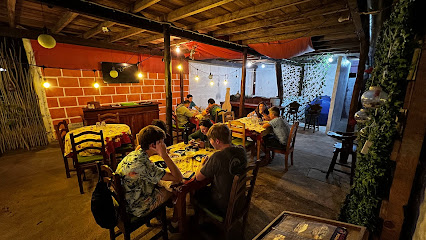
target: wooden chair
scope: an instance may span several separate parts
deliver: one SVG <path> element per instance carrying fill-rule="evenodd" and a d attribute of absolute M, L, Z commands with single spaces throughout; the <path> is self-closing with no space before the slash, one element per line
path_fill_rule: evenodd
<path fill-rule="evenodd" d="M 119 117 L 119 113 L 118 112 L 114 114 L 112 113 L 98 114 L 98 122 L 106 121 L 105 122 L 105 123 L 109 123 L 118 124 L 120 123 Z"/>
<path fill-rule="evenodd" d="M 315 104 L 313 105 L 309 105 L 309 107 L 306 113 L 305 114 L 305 123 L 304 130 L 305 130 L 307 126 L 309 130 L 311 125 L 312 127 L 313 125 L 313 132 L 315 132 L 315 128 L 317 128 L 319 132 L 319 118 L 322 108 L 323 107 L 319 104 Z"/>
<path fill-rule="evenodd" d="M 223 114 L 227 111 L 221 109 L 221 110 L 216 111 L 214 115 L 215 124 L 216 123 L 221 122 L 223 118 Z"/>
<path fill-rule="evenodd" d="M 286 148 L 284 149 L 267 148 L 266 151 L 272 151 L 272 158 L 274 158 L 275 154 L 275 153 L 284 154 L 285 156 L 285 169 L 287 172 L 288 168 L 288 158 L 290 154 L 291 156 L 291 165 L 293 165 L 293 160 L 294 148 L 296 137 L 297 131 L 299 124 L 299 123 L 297 120 L 292 126 L 288 138 Z"/>
<path fill-rule="evenodd" d="M 70 178 L 70 171 L 75 171 L 75 169 L 70 169 L 69 166 L 68 158 L 72 158 L 70 157 L 64 156 L 65 152 L 65 137 L 66 135 L 69 131 L 68 125 L 65 119 L 56 125 L 54 126 L 56 134 L 61 150 L 64 163 L 65 167 L 66 174 L 67 178 Z"/>
<path fill-rule="evenodd" d="M 247 223 L 247 218 L 253 192 L 259 168 L 260 160 L 256 160 L 255 164 L 247 166 L 244 172 L 239 175 L 235 175 L 233 181 L 226 213 L 226 215 L 224 216 L 218 213 L 213 212 L 212 210 L 193 199 L 193 203 L 195 208 L 197 218 L 200 213 L 212 219 L 214 224 L 220 227 L 223 230 L 226 240 L 228 237 L 229 232 L 235 224 L 242 218 L 242 231 L 244 234 L 244 230 Z M 247 186 L 247 181 L 249 183 Z"/>
<path fill-rule="evenodd" d="M 247 140 L 245 124 L 238 121 L 233 120 L 228 122 L 228 126 L 231 131 L 232 143 L 232 144 L 242 146 L 244 146 L 246 150 L 251 151 L 252 160 L 255 152 L 255 143 L 256 142 Z"/>
<path fill-rule="evenodd" d="M 168 235 L 166 213 L 166 205 L 170 203 L 167 201 L 146 215 L 141 217 L 136 217 L 128 213 L 126 209 L 127 203 L 125 196 L 125 190 L 121 184 L 121 177 L 116 173 L 108 166 L 104 164 L 103 166 L 101 162 L 97 162 L 98 170 L 100 176 L 100 180 L 106 183 L 109 187 L 112 193 L 113 198 L 115 199 L 118 204 L 118 222 L 117 226 L 119 231 L 115 231 L 115 228 L 109 229 L 110 239 L 113 240 L 119 235 L 123 234 L 125 240 L 130 240 L 130 234 L 139 228 L 144 225 L 149 225 L 150 220 L 159 215 L 161 215 L 162 229 L 160 232 L 155 235 L 152 239 L 156 239 L 160 236 L 162 236 L 164 240 L 168 240 Z"/>
<path fill-rule="evenodd" d="M 231 112 L 227 112 L 223 113 L 222 117 L 223 123 L 226 123 L 232 120 L 235 120 L 235 116 L 233 111 L 229 111 Z"/>
<path fill-rule="evenodd" d="M 78 181 L 81 195 L 84 193 L 83 189 L 83 185 L 81 175 L 84 174 L 84 170 L 91 168 L 96 168 L 96 161 L 107 162 L 109 159 L 106 153 L 105 149 L 105 145 L 103 135 L 102 129 L 100 132 L 88 131 L 82 132 L 78 134 L 70 134 L 70 139 L 72 147 L 72 154 L 73 164 L 75 168 L 77 173 Z M 80 156 L 79 153 L 88 149 L 94 149 L 100 151 L 100 155 L 86 156 Z M 101 143 L 101 147 L 89 146 L 85 147 L 79 146 L 82 144 L 88 142 L 97 143 Z M 77 138 L 90 134 L 91 135 L 99 136 L 99 139 L 92 138 L 86 137 L 84 140 L 76 141 Z"/>
<path fill-rule="evenodd" d="M 177 143 L 179 143 L 179 132 L 182 140 L 183 142 L 183 133 L 185 129 L 183 126 L 179 127 L 179 124 L 178 119 L 175 113 L 173 111 L 172 113 L 172 119 L 174 123 L 172 125 L 172 131 L 176 133 L 176 136 L 174 137 L 173 135 L 172 138 L 175 138 L 176 137 Z"/>
<path fill-rule="evenodd" d="M 288 105 L 288 110 L 286 114 L 286 118 L 289 123 L 292 119 L 294 124 L 295 120 L 296 122 L 298 117 L 298 112 L 300 105 L 297 101 L 294 101 Z"/>

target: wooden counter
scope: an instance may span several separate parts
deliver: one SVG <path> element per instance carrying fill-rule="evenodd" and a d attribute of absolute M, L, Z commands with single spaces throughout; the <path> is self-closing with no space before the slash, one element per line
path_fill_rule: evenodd
<path fill-rule="evenodd" d="M 144 127 L 152 123 L 152 119 L 159 119 L 159 109 L 158 105 L 161 104 L 157 102 L 153 102 L 149 104 L 138 105 L 132 106 L 122 106 L 118 107 L 104 106 L 94 109 L 83 108 L 84 118 L 88 125 L 95 125 L 98 120 L 98 114 L 113 113 L 119 113 L 120 123 L 128 125 L 131 129 L 133 137 Z"/>

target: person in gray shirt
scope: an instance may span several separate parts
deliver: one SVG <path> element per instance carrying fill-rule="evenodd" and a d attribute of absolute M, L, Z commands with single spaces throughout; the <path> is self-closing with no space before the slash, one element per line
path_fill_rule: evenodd
<path fill-rule="evenodd" d="M 272 133 L 267 134 L 263 137 L 263 141 L 264 151 L 266 155 L 264 160 L 270 162 L 271 160 L 269 152 L 265 150 L 268 148 L 285 149 L 287 144 L 287 140 L 290 133 L 290 127 L 286 120 L 280 116 L 280 112 L 277 107 L 273 107 L 269 109 L 269 116 L 271 120 L 263 125 L 263 128 L 272 128 Z"/>

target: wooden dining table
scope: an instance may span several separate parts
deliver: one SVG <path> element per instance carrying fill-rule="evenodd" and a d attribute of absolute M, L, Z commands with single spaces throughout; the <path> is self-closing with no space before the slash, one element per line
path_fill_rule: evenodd
<path fill-rule="evenodd" d="M 184 182 L 176 185 L 172 185 L 173 183 L 169 181 L 160 181 L 160 185 L 164 187 L 169 191 L 173 192 L 174 196 L 174 201 L 176 216 L 178 219 L 179 228 L 179 232 L 183 232 L 186 228 L 186 197 L 188 193 L 195 191 L 204 187 L 211 183 L 211 178 L 203 181 L 195 181 L 195 173 L 191 179 L 182 181 Z M 213 149 L 200 149 L 196 151 L 186 149 L 191 145 L 182 142 L 168 147 L 169 153 L 173 161 L 182 173 L 183 174 L 188 171 L 191 172 L 196 172 L 201 165 L 201 161 L 198 161 L 195 157 L 198 155 L 204 155 L 210 157 L 213 153 L 218 151 Z M 153 162 L 164 161 L 159 155 L 154 155 L 149 158 Z M 180 151 L 179 156 L 184 150 L 184 155 L 178 157 L 177 151 Z M 165 171 L 169 171 L 167 167 Z"/>
<path fill-rule="evenodd" d="M 246 131 L 246 135 L 256 141 L 257 156 L 257 159 L 260 159 L 260 152 L 262 141 L 262 136 L 266 134 L 268 131 L 268 129 L 263 128 L 263 124 L 268 122 L 269 121 L 264 121 L 260 122 L 255 120 L 254 118 L 245 117 L 241 118 L 235 120 L 245 124 Z"/>

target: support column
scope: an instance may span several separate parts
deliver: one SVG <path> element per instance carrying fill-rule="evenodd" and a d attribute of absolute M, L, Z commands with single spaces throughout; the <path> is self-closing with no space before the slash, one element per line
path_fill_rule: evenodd
<path fill-rule="evenodd" d="M 246 73 L 247 55 L 247 48 L 244 48 L 243 54 L 242 71 L 241 88 L 241 92 L 239 110 L 239 116 L 240 118 L 243 117 L 245 106 L 245 93 L 246 77 Z"/>
<path fill-rule="evenodd" d="M 369 45 L 367 40 L 366 39 L 362 39 L 360 43 L 360 57 L 357 71 L 357 75 L 355 83 L 353 89 L 352 97 L 349 112 L 349 117 L 347 126 L 346 131 L 349 132 L 353 132 L 355 127 L 356 122 L 354 118 L 354 114 L 358 111 L 358 106 L 360 95 L 361 90 L 363 87 L 364 81 L 364 77 L 365 65 L 368 57 Z"/>
<path fill-rule="evenodd" d="M 181 56 L 180 59 L 179 63 L 182 67 L 180 70 L 180 75 L 179 73 L 180 81 L 180 93 L 181 103 L 185 102 L 184 101 L 184 87 L 183 72 L 183 61 Z"/>
<path fill-rule="evenodd" d="M 168 129 L 168 134 L 173 137 L 172 130 L 172 87 L 171 66 L 171 62 L 170 41 L 170 30 L 168 25 L 163 25 L 164 45 L 164 53 L 165 75 L 166 97 L 166 122 Z"/>
<path fill-rule="evenodd" d="M 277 82 L 278 96 L 280 100 L 280 105 L 282 104 L 283 100 L 283 87 L 282 72 L 281 61 L 276 61 L 275 64 L 276 76 Z"/>
<path fill-rule="evenodd" d="M 305 65 L 303 64 L 302 63 L 301 68 L 300 76 L 299 85 L 298 96 L 302 96 L 303 84 L 304 79 L 304 75 Z"/>

